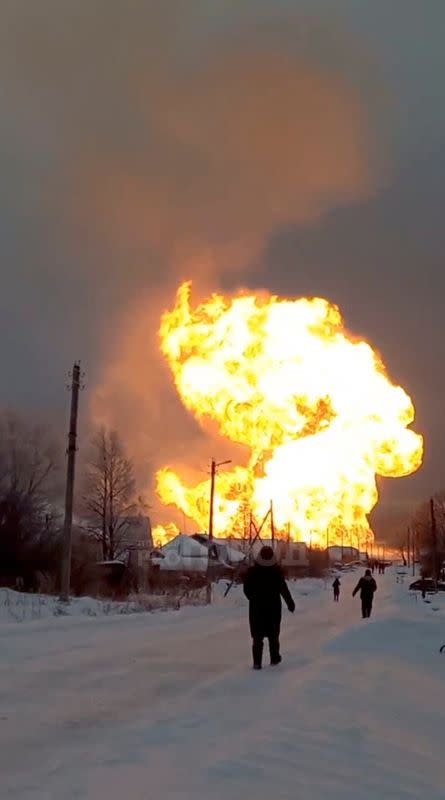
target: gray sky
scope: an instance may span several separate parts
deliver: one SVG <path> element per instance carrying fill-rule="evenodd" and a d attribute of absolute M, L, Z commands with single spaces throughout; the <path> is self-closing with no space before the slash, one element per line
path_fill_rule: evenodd
<path fill-rule="evenodd" d="M 65 414 L 65 374 L 74 358 L 81 358 L 88 373 L 87 407 L 102 386 L 99 407 L 117 425 L 137 436 L 148 466 L 163 423 L 175 433 L 163 438 L 163 455 L 183 455 L 199 436 L 171 393 L 157 355 L 154 337 L 159 311 L 170 302 L 179 278 L 193 276 L 199 292 L 220 287 L 266 287 L 279 294 L 325 296 L 340 305 L 349 328 L 365 336 L 380 350 L 392 376 L 412 394 L 417 410 L 416 429 L 426 435 L 426 465 L 415 477 L 383 485 L 383 504 L 389 507 L 412 502 L 444 484 L 442 406 L 445 354 L 444 296 L 445 104 L 443 95 L 445 6 L 441 0 L 358 3 L 353 0 L 318 0 L 289 2 L 88 0 L 3 0 L 0 9 L 0 237 L 3 290 L 0 295 L 1 404 Z M 178 424 L 184 444 L 176 446 Z M 132 369 L 143 377 L 133 383 Z"/>

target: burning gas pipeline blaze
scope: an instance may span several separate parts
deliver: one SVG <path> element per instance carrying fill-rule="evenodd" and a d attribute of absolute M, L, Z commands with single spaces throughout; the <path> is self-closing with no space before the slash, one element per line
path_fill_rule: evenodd
<path fill-rule="evenodd" d="M 215 295 L 193 309 L 190 302 L 191 283 L 184 283 L 178 290 L 175 308 L 163 314 L 160 327 L 161 348 L 170 366 L 181 400 L 202 426 L 215 422 L 222 437 L 246 446 L 246 464 L 217 474 L 214 515 L 216 532 L 240 535 L 250 512 L 260 521 L 273 503 L 276 532 L 317 545 L 338 542 L 367 544 L 373 536 L 367 518 L 378 499 L 376 476 L 404 477 L 421 467 L 423 452 L 423 438 L 409 428 L 415 417 L 412 401 L 401 387 L 392 384 L 378 355 L 367 342 L 354 337 L 345 329 L 339 308 L 322 298 L 283 299 L 265 294 L 229 296 Z M 177 473 L 167 467 L 157 472 L 157 493 L 164 504 L 176 506 L 202 530 L 208 529 L 210 480 L 188 487 Z M 163 530 L 158 529 L 158 541 L 163 539 Z"/>
<path fill-rule="evenodd" d="M 160 546 L 175 538 L 180 532 L 178 527 L 173 522 L 166 525 L 156 525 L 152 530 L 152 540 L 155 547 Z"/>

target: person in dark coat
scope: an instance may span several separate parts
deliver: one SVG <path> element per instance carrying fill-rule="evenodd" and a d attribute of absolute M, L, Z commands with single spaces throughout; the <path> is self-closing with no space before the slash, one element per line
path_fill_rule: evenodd
<path fill-rule="evenodd" d="M 339 601 L 340 587 L 341 583 L 338 577 L 336 577 L 332 585 L 334 594 L 334 601 L 337 602 Z"/>
<path fill-rule="evenodd" d="M 372 576 L 371 572 L 368 568 L 363 576 L 359 581 L 353 592 L 353 598 L 360 590 L 360 594 L 362 606 L 362 618 L 369 618 L 371 615 L 374 594 L 377 589 L 377 585 L 375 580 Z"/>
<path fill-rule="evenodd" d="M 278 665 L 281 661 L 279 636 L 281 620 L 281 598 L 283 598 L 291 614 L 295 611 L 295 604 L 288 588 L 282 571 L 275 558 L 274 550 L 270 547 L 264 545 L 261 549 L 255 564 L 249 568 L 244 581 L 244 592 L 249 601 L 249 620 L 252 643 L 253 669 L 261 669 L 264 637 L 268 638 L 271 665 Z"/>

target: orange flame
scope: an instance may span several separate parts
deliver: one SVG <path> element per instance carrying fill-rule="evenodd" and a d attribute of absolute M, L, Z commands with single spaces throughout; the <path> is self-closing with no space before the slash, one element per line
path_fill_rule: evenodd
<path fill-rule="evenodd" d="M 423 438 L 408 427 L 414 420 L 413 403 L 401 387 L 391 384 L 382 362 L 367 342 L 354 338 L 345 330 L 339 309 L 323 298 L 280 299 L 271 295 L 240 295 L 229 299 L 216 294 L 193 310 L 190 304 L 191 283 L 181 285 L 174 310 L 164 313 L 160 328 L 161 348 L 171 368 L 181 400 L 204 427 L 210 420 L 217 423 L 221 435 L 249 447 L 248 464 L 218 475 L 215 499 L 215 525 L 219 532 L 234 533 L 244 524 L 246 509 L 262 518 L 273 499 L 275 524 L 283 532 L 290 524 L 292 538 L 318 543 L 361 539 L 362 544 L 372 537 L 367 518 L 378 498 L 375 476 L 400 477 L 416 471 L 423 461 Z M 174 505 L 206 530 L 209 510 L 209 481 L 190 488 L 184 485 L 179 476 L 167 467 L 157 473 L 157 491 L 163 503 Z"/>
<path fill-rule="evenodd" d="M 173 539 L 179 534 L 179 530 L 174 523 L 170 523 L 166 525 L 159 524 L 152 529 L 152 539 L 155 547 L 160 547 L 166 544 Z"/>

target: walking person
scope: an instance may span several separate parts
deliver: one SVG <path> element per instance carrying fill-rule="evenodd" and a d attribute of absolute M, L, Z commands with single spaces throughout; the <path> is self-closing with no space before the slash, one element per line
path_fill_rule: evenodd
<path fill-rule="evenodd" d="M 360 591 L 362 610 L 362 618 L 368 618 L 371 616 L 374 594 L 377 590 L 377 585 L 375 579 L 373 578 L 370 570 L 366 569 L 365 574 L 359 581 L 352 594 L 353 597 Z"/>
<path fill-rule="evenodd" d="M 425 573 L 422 569 L 421 574 L 421 587 L 422 599 L 426 600 L 426 578 Z"/>
<path fill-rule="evenodd" d="M 282 608 L 281 599 L 282 597 L 291 613 L 295 612 L 295 604 L 288 588 L 281 568 L 277 562 L 272 547 L 263 546 L 253 566 L 249 568 L 244 581 L 244 592 L 249 601 L 249 620 L 252 644 L 253 668 L 259 670 L 262 666 L 263 645 L 264 637 L 268 639 L 271 665 L 278 665 L 281 661 L 279 635 L 280 637 L 281 613 Z"/>
<path fill-rule="evenodd" d="M 332 585 L 334 596 L 334 602 L 339 602 L 340 588 L 341 583 L 338 577 L 336 577 Z"/>

